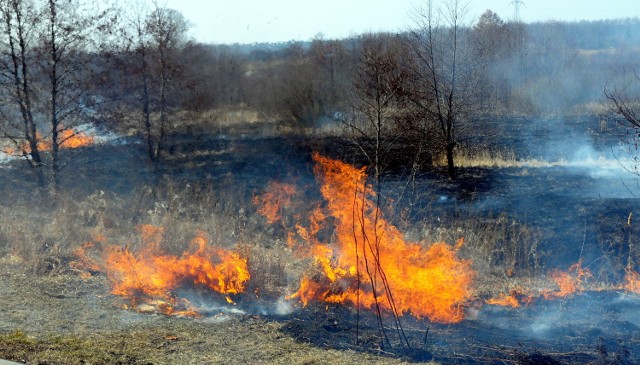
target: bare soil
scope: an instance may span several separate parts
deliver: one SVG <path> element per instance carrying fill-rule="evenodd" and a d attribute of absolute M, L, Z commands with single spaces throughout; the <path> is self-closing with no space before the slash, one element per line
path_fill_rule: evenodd
<path fill-rule="evenodd" d="M 43 276 L 21 273 L 20 263 L 3 260 L 0 276 L 0 358 L 28 364 L 288 364 L 399 364 L 406 363 L 396 358 L 346 350 L 340 350 L 316 346 L 298 340 L 282 329 L 288 321 L 279 321 L 255 315 L 213 315 L 206 318 L 177 318 L 154 314 L 142 314 L 122 309 L 120 299 L 109 294 L 108 284 L 103 276 L 84 278 L 72 273 Z"/>

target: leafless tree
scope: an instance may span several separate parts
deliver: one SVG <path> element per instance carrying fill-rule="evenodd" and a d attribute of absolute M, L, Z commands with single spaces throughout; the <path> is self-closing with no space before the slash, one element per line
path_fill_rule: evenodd
<path fill-rule="evenodd" d="M 387 34 L 365 35 L 362 40 L 360 61 L 356 67 L 353 85 L 354 92 L 355 114 L 353 119 L 344 121 L 352 136 L 352 140 L 367 160 L 372 169 L 377 192 L 379 192 L 381 176 L 387 166 L 389 154 L 398 140 L 402 137 L 398 127 L 398 121 L 405 109 L 404 88 L 408 79 L 408 75 L 401 63 L 401 59 L 406 53 L 400 38 Z"/>
<path fill-rule="evenodd" d="M 4 28 L 2 35 L 8 54 L 0 62 L 0 71 L 7 82 L 0 84 L 5 95 L 11 95 L 11 102 L 2 104 L 3 118 L 2 133 L 12 141 L 19 152 L 34 170 L 41 188 L 45 185 L 46 154 L 50 156 L 50 169 L 54 190 L 60 187 L 60 146 L 74 133 L 62 133 L 80 122 L 83 112 L 81 104 L 88 91 L 83 84 L 90 69 L 88 55 L 97 49 L 101 34 L 108 31 L 108 24 L 115 19 L 108 16 L 113 13 L 111 8 L 90 1 L 76 0 L 71 1 L 51 0 L 34 1 L 22 0 L 2 0 L 0 7 Z"/>
<path fill-rule="evenodd" d="M 169 115 L 169 104 L 168 95 L 170 88 L 170 83 L 175 80 L 176 74 L 178 70 L 176 56 L 180 46 L 184 39 L 185 34 L 188 29 L 188 23 L 181 13 L 175 10 L 166 8 L 161 8 L 156 3 L 154 11 L 148 17 L 146 26 L 151 38 L 155 53 L 158 71 L 158 111 L 159 115 L 158 128 L 158 136 L 156 145 L 153 154 L 155 159 L 159 158 L 161 152 L 163 151 Z"/>
<path fill-rule="evenodd" d="M 513 81 L 518 79 L 523 73 L 524 69 L 523 65 L 525 52 L 525 44 L 526 32 L 522 23 L 512 23 L 504 22 L 494 11 L 486 10 L 472 28 L 473 51 L 476 57 L 480 76 L 482 81 L 479 85 L 478 93 L 482 93 L 481 102 L 484 106 L 484 110 L 493 115 L 499 115 L 513 109 L 511 98 Z"/>
<path fill-rule="evenodd" d="M 120 44 L 124 59 L 119 63 L 125 72 L 130 73 L 131 80 L 124 79 L 119 81 L 130 86 L 137 101 L 124 103 L 124 108 L 129 110 L 122 113 L 124 118 L 132 118 L 145 138 L 148 158 L 154 162 L 159 162 L 162 156 L 170 118 L 177 104 L 176 91 L 179 84 L 181 65 L 178 55 L 186 44 L 186 34 L 188 23 L 181 13 L 173 9 L 165 8 L 154 2 L 152 9 L 139 2 L 134 3 L 125 25 L 128 31 L 125 41 Z M 132 104 L 140 104 L 137 108 L 130 109 Z"/>
<path fill-rule="evenodd" d="M 33 61 L 29 55 L 35 42 L 32 32 L 32 25 L 38 17 L 37 11 L 32 5 L 20 0 L 5 0 L 0 3 L 0 7 L 4 28 L 2 34 L 4 48 L 8 50 L 8 57 L 3 57 L 1 61 L 4 95 L 10 95 L 9 102 L 5 102 L 1 111 L 3 119 L 2 128 L 3 136 L 9 139 L 13 142 L 16 151 L 23 156 L 35 173 L 39 186 L 43 189 L 45 182 L 42 167 L 43 162 L 39 145 L 41 138 L 38 134 L 38 127 L 34 116 L 33 105 L 37 98 L 32 83 Z"/>
<path fill-rule="evenodd" d="M 614 119 L 618 122 L 625 132 L 623 136 L 629 148 L 629 152 L 635 164 L 629 168 L 637 175 L 640 175 L 640 158 L 638 154 L 640 146 L 640 76 L 635 70 L 629 79 L 633 81 L 624 86 L 617 88 L 605 88 L 604 94 L 608 101 L 610 109 L 615 116 Z"/>
<path fill-rule="evenodd" d="M 317 70 L 316 77 L 318 80 L 320 94 L 324 108 L 330 112 L 334 111 L 341 106 L 346 98 L 346 94 L 351 78 L 350 56 L 349 51 L 343 42 L 338 40 L 325 40 L 317 38 L 312 41 L 309 51 L 310 57 L 313 67 Z"/>
<path fill-rule="evenodd" d="M 422 7 L 416 9 L 414 13 L 415 28 L 410 31 L 410 43 L 416 58 L 413 71 L 413 78 L 419 87 L 414 94 L 409 96 L 422 117 L 428 118 L 436 125 L 439 136 L 438 140 L 446 154 L 448 176 L 453 180 L 456 176 L 454 154 L 459 137 L 470 123 L 472 117 L 478 106 L 476 87 L 478 82 L 476 65 L 472 57 L 470 41 L 470 29 L 465 22 L 467 4 L 460 0 L 447 0 L 443 2 L 427 0 Z"/>
<path fill-rule="evenodd" d="M 51 147 L 53 182 L 56 189 L 60 187 L 60 165 L 59 154 L 60 146 L 74 135 L 69 133 L 62 135 L 63 131 L 78 123 L 78 117 L 82 112 L 81 100 L 86 95 L 85 88 L 82 84 L 87 76 L 81 71 L 90 68 L 90 59 L 87 54 L 95 51 L 97 44 L 96 32 L 106 33 L 115 20 L 114 16 L 109 19 L 112 9 L 100 10 L 100 6 L 96 3 L 90 2 L 55 0 L 47 0 L 44 16 L 46 28 L 41 37 L 40 42 L 42 46 L 41 64 L 48 79 L 48 84 L 46 88 L 47 110 L 48 118 L 51 130 Z"/>

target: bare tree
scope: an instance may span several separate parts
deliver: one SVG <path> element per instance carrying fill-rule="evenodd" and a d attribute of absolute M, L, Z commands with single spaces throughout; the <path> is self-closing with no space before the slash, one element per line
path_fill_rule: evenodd
<path fill-rule="evenodd" d="M 470 28 L 464 23 L 468 5 L 461 0 L 448 0 L 443 3 L 427 0 L 423 6 L 415 11 L 415 27 L 410 33 L 410 43 L 416 58 L 413 71 L 413 77 L 419 87 L 410 97 L 422 117 L 427 118 L 436 124 L 440 143 L 446 154 L 448 176 L 453 179 L 457 176 L 454 159 L 454 151 L 458 145 L 458 139 L 465 127 L 469 125 L 472 116 L 478 105 L 476 89 L 478 78 L 471 52 L 470 39 Z"/>
<path fill-rule="evenodd" d="M 121 56 L 117 63 L 128 76 L 118 80 L 122 87 L 131 90 L 133 96 L 121 102 L 119 114 L 125 119 L 131 119 L 144 137 L 148 158 L 154 162 L 159 162 L 162 156 L 171 116 L 179 104 L 177 99 L 181 69 L 179 54 L 186 44 L 186 33 L 188 29 L 188 23 L 181 13 L 175 10 L 162 7 L 155 2 L 152 8 L 148 8 L 145 4 L 138 2 L 133 4 L 125 22 L 123 42 L 119 45 Z"/>
<path fill-rule="evenodd" d="M 177 63 L 176 56 L 183 41 L 188 28 L 188 24 L 186 20 L 178 10 L 159 7 L 156 2 L 155 8 L 147 20 L 146 27 L 151 39 L 155 54 L 158 80 L 156 80 L 158 96 L 157 105 L 157 111 L 159 115 L 158 126 L 158 134 L 156 144 L 153 153 L 154 159 L 158 159 L 164 148 L 164 141 L 166 137 L 166 130 L 168 122 L 170 103 L 168 99 L 168 95 L 170 91 L 170 83 L 175 80 L 179 68 Z"/>
<path fill-rule="evenodd" d="M 316 71 L 316 76 L 319 86 L 319 94 L 325 109 L 331 112 L 344 101 L 346 92 L 350 80 L 351 70 L 348 64 L 350 60 L 348 50 L 343 41 L 333 40 L 325 40 L 317 38 L 312 41 L 309 51 L 311 61 Z"/>
<path fill-rule="evenodd" d="M 625 131 L 624 135 L 625 141 L 629 147 L 629 152 L 634 163 L 630 168 L 636 175 L 640 175 L 640 157 L 637 155 L 640 147 L 640 75 L 634 71 L 633 76 L 628 79 L 633 79 L 633 83 L 629 82 L 625 87 L 617 88 L 605 88 L 604 93 L 609 103 L 610 110 L 618 117 L 616 119 Z"/>
<path fill-rule="evenodd" d="M 90 71 L 88 55 L 97 48 L 98 35 L 108 29 L 110 9 L 93 3 L 80 0 L 67 1 L 55 0 L 38 1 L 16 0 L 2 0 L 0 6 L 4 29 L 2 35 L 8 54 L 0 63 L 1 72 L 7 82 L 0 84 L 5 95 L 11 95 L 11 102 L 2 105 L 2 134 L 12 140 L 19 152 L 36 172 L 39 184 L 42 188 L 46 183 L 43 168 L 47 163 L 45 156 L 49 154 L 53 188 L 58 189 L 60 185 L 60 169 L 59 148 L 74 133 L 62 133 L 79 122 L 82 116 L 81 100 L 87 93 L 83 83 Z"/>
<path fill-rule="evenodd" d="M 33 104 L 36 98 L 32 84 L 33 79 L 31 75 L 33 60 L 28 56 L 35 41 L 31 31 L 31 26 L 38 16 L 35 8 L 20 0 L 2 0 L 0 7 L 4 28 L 2 33 L 4 46 L 8 51 L 9 55 L 0 61 L 2 76 L 5 81 L 1 85 L 3 86 L 5 95 L 12 95 L 9 103 L 3 103 L 2 114 L 3 119 L 2 128 L 3 136 L 11 140 L 17 152 L 23 156 L 36 175 L 38 185 L 42 188 L 45 184 L 44 176 L 41 168 L 43 163 L 39 146 L 41 138 L 38 134 L 37 124 L 33 114 Z M 16 108 L 19 113 L 17 118 Z"/>
<path fill-rule="evenodd" d="M 377 190 L 379 193 L 381 176 L 388 164 L 389 155 L 397 140 L 403 136 L 399 132 L 397 123 L 405 108 L 403 95 L 408 76 L 401 64 L 401 59 L 406 53 L 403 47 L 403 42 L 397 37 L 385 34 L 363 36 L 360 60 L 356 68 L 353 85 L 354 90 L 355 114 L 353 120 L 343 121 L 352 135 L 352 140 L 367 160 L 369 165 L 373 170 L 373 176 Z"/>
<path fill-rule="evenodd" d="M 48 0 L 43 15 L 45 20 L 46 28 L 41 36 L 40 42 L 42 46 L 42 67 L 48 79 L 48 84 L 46 88 L 47 110 L 51 133 L 51 161 L 53 184 L 56 189 L 60 187 L 60 163 L 59 154 L 60 146 L 68 139 L 72 137 L 73 133 L 61 133 L 78 123 L 78 118 L 82 113 L 81 101 L 86 94 L 87 88 L 82 84 L 88 77 L 81 71 L 90 68 L 90 60 L 89 53 L 94 52 L 99 41 L 95 36 L 96 32 L 105 33 L 116 19 L 107 17 L 112 13 L 112 9 L 101 10 L 97 3 L 76 1 Z"/>

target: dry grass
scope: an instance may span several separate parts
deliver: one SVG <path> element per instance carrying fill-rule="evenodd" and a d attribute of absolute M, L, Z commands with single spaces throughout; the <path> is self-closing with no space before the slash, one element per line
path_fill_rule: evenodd
<path fill-rule="evenodd" d="M 362 353 L 319 348 L 299 341 L 280 329 L 285 323 L 251 315 L 223 315 L 200 319 L 167 317 L 134 313 L 119 308 L 121 300 L 109 293 L 109 284 L 103 275 L 83 278 L 68 265 L 74 258 L 72 250 L 98 235 L 105 236 L 109 242 L 134 249 L 142 243 L 135 227 L 140 224 L 152 224 L 164 227 L 163 249 L 170 252 L 179 252 L 188 246 L 196 231 L 203 231 L 213 244 L 241 250 L 248 258 L 252 274 L 249 290 L 261 288 L 261 297 L 268 300 L 282 295 L 292 279 L 296 281 L 302 268 L 284 242 L 273 235 L 251 211 L 251 203 L 236 199 L 232 202 L 225 201 L 214 192 L 187 186 L 180 187 L 167 184 L 162 191 L 141 190 L 135 199 L 97 193 L 81 200 L 61 196 L 53 209 L 42 209 L 32 205 L 1 206 L 0 253 L 0 357 L 32 364 L 265 364 L 402 364 L 402 360 Z"/>
<path fill-rule="evenodd" d="M 0 322 L 0 358 L 32 364 L 270 364 L 405 364 L 400 360 L 361 353 L 318 348 L 298 341 L 282 332 L 283 323 L 254 316 L 220 316 L 202 319 L 165 317 L 156 315 L 141 315 L 112 307 L 113 298 L 104 295 L 106 283 L 101 277 L 80 280 L 77 276 L 59 275 L 44 277 L 32 277 L 4 272 L 0 289 L 0 305 L 4 315 Z M 29 303 L 28 309 L 23 303 Z"/>
<path fill-rule="evenodd" d="M 493 150 L 485 148 L 458 148 L 455 153 L 454 160 L 457 167 L 468 168 L 536 168 L 561 166 L 566 165 L 567 162 L 563 160 L 553 161 L 548 161 L 537 159 L 518 159 L 513 151 L 507 150 Z M 434 165 L 442 167 L 447 166 L 446 156 L 443 154 L 434 159 Z"/>

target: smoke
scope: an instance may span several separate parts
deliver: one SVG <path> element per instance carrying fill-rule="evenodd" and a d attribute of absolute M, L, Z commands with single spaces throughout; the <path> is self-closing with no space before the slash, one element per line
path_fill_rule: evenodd
<path fill-rule="evenodd" d="M 583 292 L 572 297 L 553 300 L 545 300 L 539 299 L 527 306 L 517 309 L 512 309 L 487 305 L 481 309 L 477 321 L 487 328 L 495 327 L 513 334 L 515 341 L 525 341 L 529 340 L 546 341 L 557 344 L 568 343 L 573 339 L 579 340 L 583 345 L 596 344 L 600 338 L 612 340 L 625 340 L 628 333 L 640 330 L 640 315 L 637 310 L 640 306 L 640 297 L 636 295 L 613 292 Z"/>

